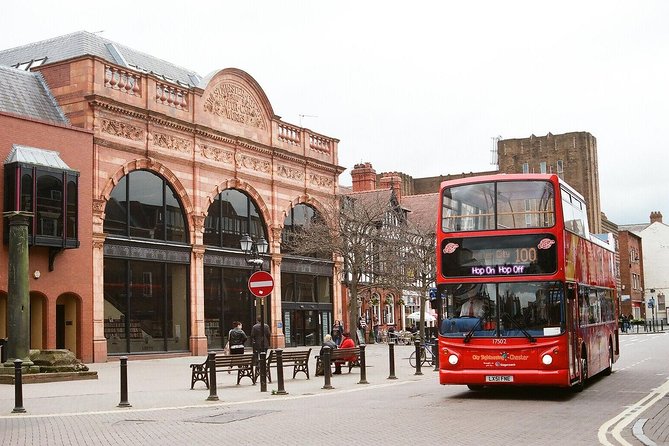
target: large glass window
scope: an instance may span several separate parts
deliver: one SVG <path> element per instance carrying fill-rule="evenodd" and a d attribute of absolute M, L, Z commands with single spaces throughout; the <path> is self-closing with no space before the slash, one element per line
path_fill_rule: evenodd
<path fill-rule="evenodd" d="M 204 243 L 210 246 L 233 248 L 239 249 L 241 236 L 248 233 L 255 241 L 261 237 L 267 239 L 264 222 L 257 206 L 247 195 L 240 191 L 233 189 L 227 189 L 219 194 L 210 206 L 205 220 Z"/>
<path fill-rule="evenodd" d="M 106 206 L 104 229 L 106 233 L 137 238 L 161 240 L 186 243 L 188 239 L 187 228 L 183 210 L 175 192 L 172 188 L 164 179 L 149 171 L 138 170 L 130 173 L 120 180 L 112 192 Z"/>
<path fill-rule="evenodd" d="M 586 220 L 587 218 L 585 206 L 582 201 L 572 194 L 563 189 L 562 192 L 562 204 L 565 229 L 584 237 L 586 236 Z"/>
<path fill-rule="evenodd" d="M 291 246 L 291 242 L 295 233 L 306 230 L 310 224 L 315 223 L 322 222 L 322 217 L 315 208 L 305 204 L 297 204 L 288 211 L 285 219 L 282 233 L 281 246 L 281 251 L 285 253 L 291 253 L 295 251 Z M 309 253 L 311 254 L 299 253 L 302 255 L 320 258 L 330 258 L 332 254 L 326 253 Z"/>
<path fill-rule="evenodd" d="M 289 273 L 282 273 L 281 277 L 282 289 L 282 301 L 289 302 L 308 302 L 328 304 L 332 304 L 332 278 L 328 276 L 317 276 Z"/>
<path fill-rule="evenodd" d="M 105 263 L 105 273 L 104 282 L 105 296 L 104 305 L 105 317 L 104 322 L 109 354 L 131 352 L 132 353 L 162 351 L 182 351 L 188 349 L 188 326 L 187 322 L 188 306 L 188 266 L 182 265 L 106 258 Z"/>
<path fill-rule="evenodd" d="M 445 287 L 446 304 L 447 312 L 441 327 L 442 334 L 446 336 L 507 337 L 537 337 L 558 335 L 565 330 L 563 303 L 563 285 L 558 282 L 516 282 L 495 284 L 489 283 L 476 283 L 452 285 Z"/>
<path fill-rule="evenodd" d="M 229 331 L 232 327 L 233 321 L 238 321 L 242 323 L 242 329 L 249 335 L 252 327 L 255 322 L 254 311 L 254 298 L 248 291 L 247 286 L 249 275 L 249 270 L 213 267 L 206 267 L 204 276 L 205 286 L 204 297 L 205 331 L 209 348 L 222 349 L 227 341 Z"/>
<path fill-rule="evenodd" d="M 554 194 L 552 184 L 546 181 L 508 181 L 504 182 L 471 184 L 444 189 L 442 199 L 442 231 L 447 232 L 493 230 L 498 229 L 533 228 L 551 227 L 555 224 L 554 213 Z"/>

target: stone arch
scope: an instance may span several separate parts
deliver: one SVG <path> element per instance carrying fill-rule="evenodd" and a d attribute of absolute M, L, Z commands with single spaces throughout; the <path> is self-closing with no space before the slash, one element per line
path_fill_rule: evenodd
<path fill-rule="evenodd" d="M 287 205 L 282 208 L 280 221 L 276 222 L 278 227 L 282 232 L 283 229 L 285 218 L 288 214 L 288 210 L 293 207 L 299 204 L 305 204 L 311 206 L 323 216 L 326 215 L 325 211 L 325 207 L 323 203 L 319 200 L 307 194 L 303 194 L 288 202 Z"/>
<path fill-rule="evenodd" d="M 268 241 L 271 245 L 273 236 L 271 229 L 272 225 L 272 220 L 270 211 L 265 201 L 255 188 L 248 183 L 240 179 L 236 179 L 232 178 L 221 183 L 208 195 L 206 202 L 206 209 L 203 213 L 203 217 L 206 217 L 209 209 L 218 195 L 222 192 L 228 189 L 236 189 L 245 192 L 256 204 L 265 224 L 269 240 Z"/>
<path fill-rule="evenodd" d="M 271 132 L 271 120 L 278 117 L 274 114 L 273 108 L 267 96 L 261 86 L 253 77 L 243 70 L 236 68 L 226 68 L 210 73 L 200 82 L 199 87 L 204 90 L 203 97 L 203 104 L 206 110 L 218 114 L 219 111 L 216 102 L 217 90 L 224 84 L 233 84 L 251 92 L 259 101 L 259 105 L 263 111 L 264 125 L 267 132 Z"/>
<path fill-rule="evenodd" d="M 194 208 L 191 199 L 182 183 L 172 170 L 159 161 L 152 158 L 142 158 L 133 160 L 120 167 L 107 181 L 103 187 L 100 194 L 101 206 L 101 219 L 105 220 L 104 209 L 112 191 L 122 178 L 134 171 L 141 170 L 146 170 L 159 175 L 164 178 L 176 193 L 184 209 L 186 215 L 186 219 L 189 229 L 191 242 L 193 240 L 196 223 L 196 216 L 193 215 Z"/>

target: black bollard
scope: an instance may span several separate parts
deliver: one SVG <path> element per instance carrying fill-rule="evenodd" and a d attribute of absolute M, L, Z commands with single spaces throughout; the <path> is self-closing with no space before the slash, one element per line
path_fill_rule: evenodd
<path fill-rule="evenodd" d="M 259 354 L 259 363 L 260 385 L 260 392 L 267 392 L 267 376 L 266 365 L 267 367 L 266 358 L 266 350 L 262 349 Z"/>
<path fill-rule="evenodd" d="M 22 365 L 23 361 L 19 359 L 15 359 L 14 363 L 15 371 L 15 406 L 11 413 L 25 413 L 26 411 L 23 406 L 22 387 Z"/>
<path fill-rule="evenodd" d="M 664 331 L 664 327 L 663 326 L 664 320 L 661 320 L 660 323 L 660 331 Z"/>
<path fill-rule="evenodd" d="M 335 389 L 331 384 L 331 363 L 330 358 L 331 356 L 330 347 L 324 345 L 323 349 L 323 353 L 321 359 L 323 364 L 324 380 L 324 385 L 321 389 Z"/>
<path fill-rule="evenodd" d="M 210 393 L 206 401 L 218 401 L 219 399 L 217 395 L 216 370 L 216 365 L 215 360 L 216 352 L 209 352 L 208 357 L 209 381 L 209 389 Z"/>
<path fill-rule="evenodd" d="M 360 351 L 360 356 L 359 360 L 360 366 L 360 380 L 357 384 L 368 384 L 368 382 L 366 378 L 366 362 L 365 351 L 366 345 L 362 343 L 359 347 Z"/>
<path fill-rule="evenodd" d="M 389 363 L 390 373 L 387 379 L 398 379 L 395 375 L 395 365 L 394 348 L 395 344 L 393 340 L 388 341 L 389 353 Z"/>
<path fill-rule="evenodd" d="M 438 339 L 434 338 L 433 337 L 432 352 L 433 357 L 432 360 L 434 367 L 433 371 L 439 371 L 439 352 Z"/>
<path fill-rule="evenodd" d="M 272 393 L 276 395 L 286 395 L 289 393 L 285 391 L 284 385 L 283 364 L 283 357 L 282 359 L 283 349 L 277 349 L 275 350 L 277 365 L 277 375 L 278 387 L 277 391 Z"/>
<path fill-rule="evenodd" d="M 125 355 L 120 358 L 120 392 L 121 394 L 120 401 L 117 407 L 131 407 L 131 405 L 128 401 L 128 393 L 127 370 L 127 361 L 128 359 Z"/>
<path fill-rule="evenodd" d="M 415 358 L 416 370 L 414 374 L 415 375 L 423 375 L 421 368 L 422 363 L 421 350 L 420 340 L 416 338 L 415 343 Z"/>

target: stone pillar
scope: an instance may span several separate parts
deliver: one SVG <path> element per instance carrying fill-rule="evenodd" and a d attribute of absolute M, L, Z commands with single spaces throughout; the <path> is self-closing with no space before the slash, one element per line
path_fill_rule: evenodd
<path fill-rule="evenodd" d="M 4 214 L 9 220 L 9 247 L 8 270 L 8 322 L 7 366 L 13 366 L 13 359 L 23 359 L 23 366 L 33 365 L 29 358 L 30 340 L 30 310 L 29 277 L 28 223 L 33 214 L 24 212 L 8 212 Z"/>
<path fill-rule="evenodd" d="M 106 362 L 108 350 L 107 340 L 104 333 L 104 267 L 104 242 L 106 237 L 104 233 L 94 233 L 92 238 L 93 294 L 92 310 L 93 314 L 93 362 Z"/>

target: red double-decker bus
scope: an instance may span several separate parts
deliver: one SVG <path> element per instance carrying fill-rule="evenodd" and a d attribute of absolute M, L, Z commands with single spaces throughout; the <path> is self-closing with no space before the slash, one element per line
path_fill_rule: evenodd
<path fill-rule="evenodd" d="M 441 303 L 441 319 L 439 339 L 440 384 L 466 384 L 473 390 L 496 385 L 540 385 L 582 388 L 587 378 L 601 372 L 608 374 L 619 355 L 613 240 L 611 236 L 600 238 L 590 235 L 584 198 L 555 174 L 499 174 L 442 182 L 440 190 L 441 203 L 437 228 L 437 282 Z"/>

